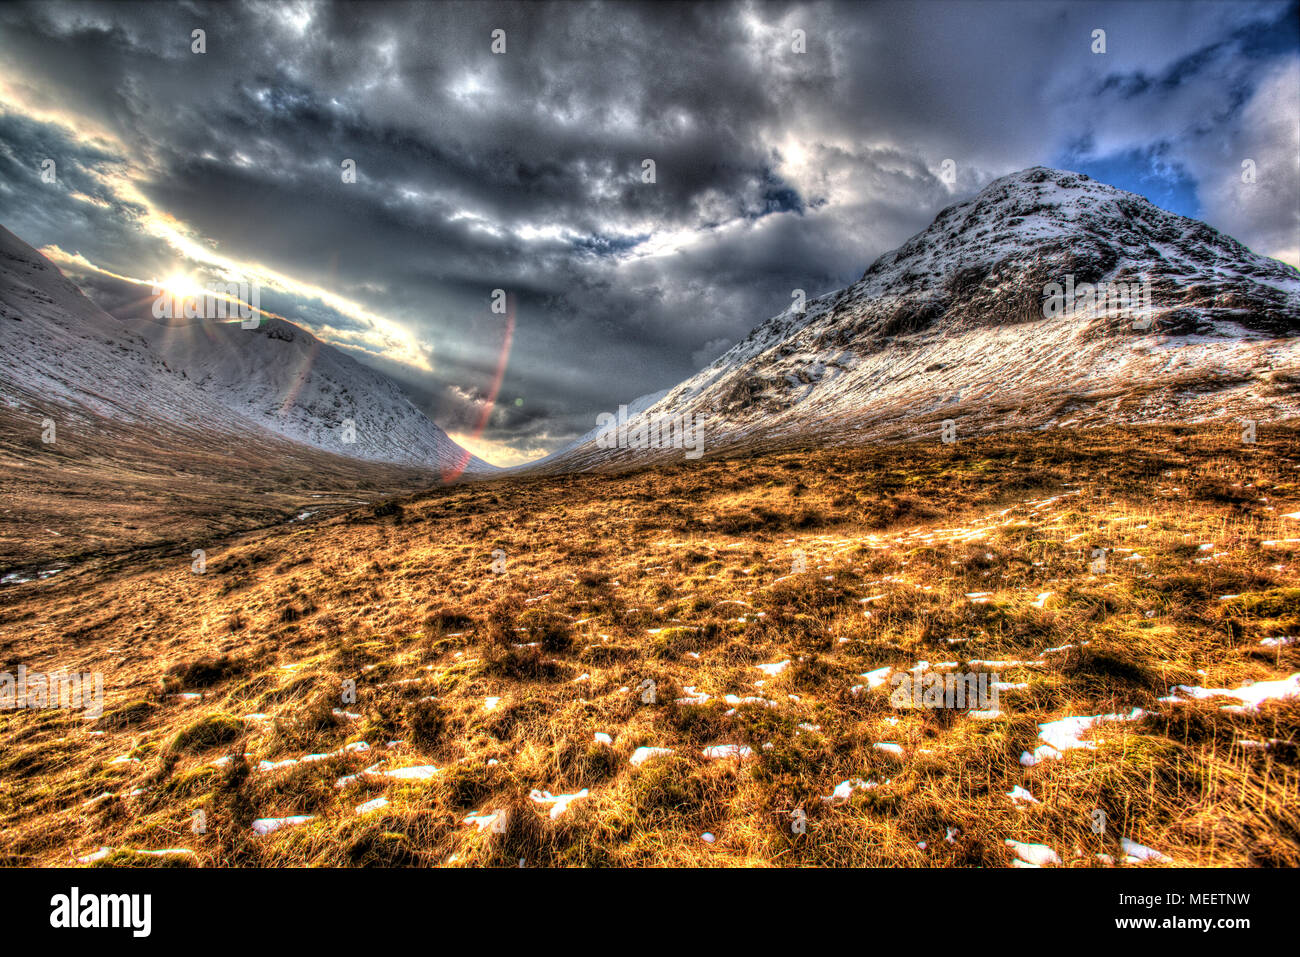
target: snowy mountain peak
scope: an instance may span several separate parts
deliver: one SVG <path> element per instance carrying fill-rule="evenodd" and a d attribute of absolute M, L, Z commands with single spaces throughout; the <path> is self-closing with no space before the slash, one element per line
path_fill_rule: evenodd
<path fill-rule="evenodd" d="M 1095 282 L 1107 276 L 1125 257 L 1161 276 L 1176 277 L 1214 266 L 1222 267 L 1225 279 L 1241 274 L 1259 282 L 1294 283 L 1300 276 L 1293 267 L 1251 253 L 1245 246 L 1202 223 L 1160 209 L 1140 196 L 1098 182 L 1080 173 L 1035 167 L 994 180 L 974 197 L 945 208 L 925 230 L 876 260 L 852 289 L 855 294 L 880 294 L 902 286 L 917 292 L 957 281 L 970 284 L 976 270 L 987 269 L 1000 262 L 1063 258 L 1059 264 L 1074 269 L 1079 282 Z"/>
<path fill-rule="evenodd" d="M 902 439 L 937 431 L 940 420 L 961 418 L 966 434 L 988 428 L 1041 427 L 1096 421 L 1194 420 L 1242 413 L 1265 419 L 1300 414 L 1300 271 L 1260 255 L 1203 223 L 1160 209 L 1145 199 L 1072 172 L 1035 167 L 995 180 L 974 196 L 943 209 L 927 228 L 875 260 L 854 285 L 808 301 L 801 313 L 790 308 L 763 323 L 725 354 L 642 413 L 646 419 L 703 414 L 710 448 L 818 440 Z M 651 450 L 602 450 L 590 441 L 546 462 L 549 469 L 603 467 L 663 457 Z"/>

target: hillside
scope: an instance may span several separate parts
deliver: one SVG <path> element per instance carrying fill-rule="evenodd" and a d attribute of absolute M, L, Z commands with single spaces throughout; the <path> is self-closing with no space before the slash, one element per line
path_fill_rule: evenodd
<path fill-rule="evenodd" d="M 9 408 L 89 426 L 99 420 L 154 429 L 159 435 L 204 432 L 218 441 L 266 443 L 278 437 L 340 456 L 456 474 L 490 472 L 494 469 L 456 445 L 387 378 L 288 322 L 270 318 L 255 329 L 241 329 L 239 323 L 198 320 L 163 323 L 146 320 L 120 322 L 99 309 L 45 257 L 0 226 L 0 389 Z M 355 428 L 344 441 L 343 420 L 351 420 Z M 185 448 L 186 439 L 167 444 Z"/>
<path fill-rule="evenodd" d="M 342 454 L 359 446 L 374 452 L 395 433 L 410 404 L 389 385 L 357 379 L 400 411 L 397 419 L 359 413 L 358 446 L 308 435 L 298 442 L 285 437 L 253 406 L 234 401 L 241 390 L 237 375 L 217 389 L 206 388 L 170 366 L 145 336 L 101 311 L 44 257 L 0 227 L 0 490 L 4 498 L 0 540 L 0 588 L 42 575 L 63 574 L 73 565 L 107 563 L 143 547 L 186 555 L 217 537 L 435 484 L 442 476 L 431 468 L 366 461 Z M 448 462 L 447 447 L 435 444 L 441 432 L 425 419 L 410 430 Z M 322 348 L 316 361 L 324 369 L 351 369 L 356 363 Z M 249 362 L 250 381 L 274 381 L 271 373 L 257 379 L 255 367 L 278 358 L 265 349 Z M 288 420 L 299 424 L 310 411 L 289 401 Z M 304 385 L 312 396 L 322 378 L 307 373 Z"/>
<path fill-rule="evenodd" d="M 948 418 L 962 437 L 992 430 L 1129 422 L 1194 422 L 1237 417 L 1277 422 L 1300 413 L 1300 271 L 1261 256 L 1202 223 L 1161 210 L 1141 197 L 1072 173 L 1038 167 L 996 180 L 974 197 L 943 210 L 928 228 L 874 262 L 858 282 L 771 318 L 709 366 L 671 390 L 639 418 L 703 416 L 709 451 L 804 442 L 896 440 L 938 433 Z M 1069 282 L 1076 288 L 1090 283 L 1150 283 L 1138 305 L 1073 301 L 1056 315 L 1044 315 L 1045 288 Z M 643 450 L 604 450 L 591 440 L 545 461 L 544 470 L 620 467 L 673 455 Z"/>
<path fill-rule="evenodd" d="M 802 865 L 1118 867 L 1300 865 L 1300 685 L 1299 434 L 1268 426 L 1248 446 L 1234 428 L 1149 427 L 1001 434 L 944 445 L 933 441 L 711 459 L 618 476 L 513 477 L 421 492 L 382 509 L 361 508 L 232 538 L 212 548 L 205 574 L 193 574 L 188 556 L 139 556 L 127 567 L 85 569 L 0 590 L 0 652 L 35 669 L 102 673 L 105 713 L 91 720 L 67 709 L 0 711 L 0 842 L 6 864 L 166 865 Z M 982 675 L 997 700 L 944 707 L 899 705 L 897 683 Z"/>
<path fill-rule="evenodd" d="M 294 441 L 364 460 L 418 466 L 472 475 L 494 471 L 494 467 L 467 453 L 421 412 L 393 381 L 337 349 L 326 345 L 302 328 L 280 319 L 267 317 L 256 329 L 242 329 L 239 324 L 199 320 L 159 322 L 138 319 L 127 324 L 168 366 L 241 417 Z M 351 443 L 341 441 L 346 421 L 352 422 Z"/>

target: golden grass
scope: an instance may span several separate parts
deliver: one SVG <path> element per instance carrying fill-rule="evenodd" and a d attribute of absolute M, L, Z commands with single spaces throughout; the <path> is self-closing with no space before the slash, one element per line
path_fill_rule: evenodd
<path fill-rule="evenodd" d="M 184 846 L 200 865 L 729 865 L 1008 866 L 1006 839 L 1050 845 L 1068 866 L 1100 866 L 1099 853 L 1124 866 L 1119 837 L 1159 849 L 1176 865 L 1300 865 L 1300 701 L 1270 703 L 1254 714 L 1223 711 L 1224 700 L 1161 704 L 1173 684 L 1228 687 L 1300 672 L 1300 647 L 1260 645 L 1261 638 L 1300 633 L 1296 546 L 1300 437 L 1294 429 L 1260 428 L 1258 444 L 1242 445 L 1237 431 L 1152 428 L 1004 435 L 955 443 L 765 453 L 624 475 L 517 478 L 430 490 L 393 503 L 243 535 L 210 549 L 207 573 L 191 574 L 188 558 L 141 554 L 127 571 L 93 567 L 1 592 L 5 666 L 104 672 L 107 713 L 95 723 L 58 710 L 0 711 L 0 843 L 12 864 L 55 864 L 111 846 L 105 865 L 178 863 L 125 852 Z M 888 686 L 851 692 L 866 671 L 926 661 L 991 671 L 1027 688 L 1002 694 L 1003 717 L 980 721 L 954 709 L 893 709 Z M 1136 706 L 1148 716 L 1097 728 L 1096 745 L 1026 769 L 1018 759 L 1038 746 L 1037 724 L 1062 717 L 1125 712 Z M 529 792 L 571 793 L 590 791 L 554 821 Z M 426 764 L 441 769 L 425 781 L 355 774 L 378 762 L 377 772 Z M 253 818 L 314 814 L 314 820 L 256 837 Z M 751 760 L 705 760 L 702 749 L 717 744 L 749 745 Z M 820 800 L 852 778 L 876 782 L 841 805 Z M 638 746 L 672 748 L 673 756 L 628 764 Z M 500 810 L 505 827 L 480 829 L 463 819 Z M 265 772 L 256 765 L 310 754 L 329 756 Z M 1016 806 L 1005 794 L 1019 784 L 1042 803 Z M 1088 570 L 1095 548 L 1110 549 L 1104 574 Z M 768 678 L 754 666 L 789 659 L 789 669 Z M 702 704 L 677 704 L 690 687 L 711 697 Z M 388 806 L 362 816 L 353 808 L 382 796 Z M 1009 668 L 966 664 L 976 660 L 1029 662 Z M 728 705 L 726 694 L 774 701 Z M 1105 833 L 1094 833 L 1093 811 L 1106 813 Z M 506 573 L 492 571 L 496 549 L 505 552 Z M 872 746 L 899 743 L 901 760 Z"/>

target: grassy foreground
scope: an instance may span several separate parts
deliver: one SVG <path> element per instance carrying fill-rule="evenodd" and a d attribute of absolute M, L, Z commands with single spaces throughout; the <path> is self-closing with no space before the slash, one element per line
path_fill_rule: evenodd
<path fill-rule="evenodd" d="M 86 568 L 0 591 L 0 668 L 104 673 L 106 713 L 95 721 L 61 709 L 0 711 L 0 844 L 6 864 L 62 864 L 93 855 L 96 865 L 740 865 L 1009 866 L 1018 856 L 1007 840 L 1050 847 L 1062 866 L 1137 866 L 1127 839 L 1163 854 L 1140 865 L 1300 865 L 1300 698 L 1248 706 L 1223 696 L 1162 703 L 1174 685 L 1229 689 L 1300 673 L 1300 645 L 1270 640 L 1300 634 L 1300 438 L 1293 428 L 1261 426 L 1255 445 L 1230 426 L 1065 431 L 692 462 L 628 475 L 509 479 L 441 489 L 221 541 L 194 541 L 209 557 L 201 575 L 183 558 L 143 554 L 127 569 Z M 955 707 L 894 708 L 883 668 L 996 673 L 1003 684 L 996 713 L 977 716 Z M 1084 746 L 1026 767 L 1020 756 L 1040 749 L 1039 723 L 1093 715 L 1124 715 L 1083 732 Z M 570 795 L 588 791 L 553 817 L 543 794 Z M 311 816 L 258 835 L 254 819 Z M 742 745 L 749 755 L 706 758 L 715 745 Z M 633 766 L 638 747 L 671 749 Z"/>

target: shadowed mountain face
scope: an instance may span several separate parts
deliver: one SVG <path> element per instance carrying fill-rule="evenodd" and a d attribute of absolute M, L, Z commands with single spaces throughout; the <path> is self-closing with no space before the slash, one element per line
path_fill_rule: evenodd
<path fill-rule="evenodd" d="M 470 455 L 427 418 L 389 378 L 324 343 L 293 323 L 267 317 L 257 328 L 245 329 L 238 324 L 199 320 L 160 322 L 137 320 L 127 324 L 169 367 L 243 417 L 290 439 L 357 458 L 454 470 L 463 465 L 469 473 L 491 471 L 493 467 Z"/>
<path fill-rule="evenodd" d="M 381 429 L 389 393 L 367 378 L 347 375 L 356 364 L 286 322 L 255 331 L 205 322 L 176 334 L 191 344 L 192 372 L 175 365 L 176 353 L 155 348 L 161 327 L 137 330 L 99 310 L 43 256 L 0 227 L 0 478 L 5 520 L 0 526 L 0 569 L 6 585 L 83 566 L 116 567 L 121 555 L 143 549 L 184 559 L 221 537 L 292 519 L 299 521 L 374 501 L 380 495 L 434 485 L 447 458 L 414 466 L 364 460 L 351 453 L 358 449 L 379 458 L 409 453 L 413 440 L 399 428 Z M 351 385 L 357 408 L 357 444 L 349 446 L 327 432 L 287 434 L 314 412 L 318 394 L 337 384 Z M 426 420 L 410 428 L 432 450 L 441 432 Z M 395 425 L 412 417 L 396 401 L 388 412 Z M 273 392 L 292 375 L 299 389 Z M 223 370 L 224 378 L 209 371 L 198 381 L 197 370 Z"/>
<path fill-rule="evenodd" d="M 7 230 L 0 230 L 0 386 L 11 409 L 58 410 L 76 420 L 102 418 L 118 423 L 153 423 L 169 429 L 195 430 L 262 441 L 285 439 L 349 458 L 424 468 L 449 474 L 489 472 L 493 467 L 470 455 L 427 418 L 392 381 L 290 323 L 272 318 L 249 330 L 236 323 L 200 319 L 120 322 L 101 311 L 46 259 Z"/>
<path fill-rule="evenodd" d="M 945 209 L 928 228 L 871 265 L 857 283 L 774 317 L 701 372 L 671 390 L 625 427 L 634 434 L 640 419 L 703 420 L 707 450 L 805 441 L 894 440 L 934 433 L 950 418 L 957 436 L 990 429 L 1130 421 L 1196 421 L 1225 415 L 1267 420 L 1300 414 L 1300 271 L 1257 254 L 1202 223 L 1163 211 L 1138 196 L 1076 174 L 1037 167 L 995 181 L 973 198 Z M 594 438 L 545 462 L 544 471 L 615 467 L 684 454 L 679 449 L 605 448 Z"/>

